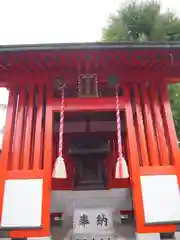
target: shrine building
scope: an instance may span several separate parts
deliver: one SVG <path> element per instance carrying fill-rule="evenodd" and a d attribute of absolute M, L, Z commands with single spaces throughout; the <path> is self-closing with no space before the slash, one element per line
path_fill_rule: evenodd
<path fill-rule="evenodd" d="M 144 43 L 122 42 L 120 43 L 99 43 L 51 44 L 0 46 L 0 86 L 8 89 L 9 93 L 2 149 L 0 156 L 0 234 L 8 234 L 3 238 L 22 239 L 61 238 L 53 235 L 52 224 L 58 217 L 66 218 L 78 215 L 76 209 L 84 209 L 91 208 L 91 216 L 96 216 L 97 226 L 108 222 L 108 217 L 97 212 L 100 205 L 102 209 L 112 208 L 119 216 L 123 228 L 123 216 L 132 215 L 132 223 L 134 239 L 143 240 L 159 239 L 163 233 L 172 233 L 176 239 L 180 239 L 177 226 L 180 222 L 180 164 L 178 143 L 168 94 L 168 84 L 180 83 L 180 42 L 148 42 Z M 88 211 L 80 216 L 81 225 L 91 223 L 88 219 Z"/>

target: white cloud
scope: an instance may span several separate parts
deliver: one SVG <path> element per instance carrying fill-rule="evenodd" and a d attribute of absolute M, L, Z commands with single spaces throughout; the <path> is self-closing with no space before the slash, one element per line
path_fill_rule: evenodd
<path fill-rule="evenodd" d="M 100 39 L 101 34 L 101 30 L 105 23 L 108 16 L 109 12 L 114 11 L 122 1 L 120 0 L 49 0 L 0 0 L 0 20 L 1 24 L 0 31 L 0 44 L 40 43 L 47 42 L 71 42 L 96 41 Z"/>

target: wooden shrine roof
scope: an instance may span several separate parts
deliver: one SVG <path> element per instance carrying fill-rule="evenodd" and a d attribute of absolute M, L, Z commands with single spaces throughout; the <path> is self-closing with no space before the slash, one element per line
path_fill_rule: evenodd
<path fill-rule="evenodd" d="M 0 82 L 5 79 L 4 76 L 24 73 L 25 74 L 37 74 L 35 73 L 47 74 L 47 72 L 54 72 L 56 76 L 60 76 L 63 73 L 75 74 L 85 72 L 94 72 L 104 76 L 111 75 L 116 75 L 128 79 L 139 79 L 145 76 L 158 79 L 165 78 L 170 82 L 180 81 L 180 42 L 121 42 L 119 43 L 78 43 L 46 44 L 22 45 L 11 45 L 0 46 Z"/>
<path fill-rule="evenodd" d="M 135 49 L 133 48 L 142 49 L 167 49 L 180 48 L 180 42 L 178 41 L 166 42 L 168 41 L 160 42 L 162 41 L 154 42 L 134 42 L 132 41 L 126 42 L 120 41 L 122 42 L 93 42 L 87 43 L 89 42 L 83 43 L 61 43 L 41 44 L 34 44 L 14 45 L 1 45 L 0 48 L 0 52 L 6 52 L 11 51 L 9 52 L 22 51 L 37 51 L 56 50 L 54 51 L 61 50 L 80 50 L 85 49 L 83 50 L 92 49 L 125 49 Z"/>

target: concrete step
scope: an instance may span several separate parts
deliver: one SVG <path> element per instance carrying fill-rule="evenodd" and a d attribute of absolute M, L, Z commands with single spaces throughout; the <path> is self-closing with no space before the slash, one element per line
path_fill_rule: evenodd
<path fill-rule="evenodd" d="M 68 190 L 54 191 L 52 192 L 51 213 L 64 212 L 66 211 L 66 209 L 78 207 L 82 206 L 83 207 L 91 207 L 100 206 L 107 207 L 112 206 L 120 210 L 132 210 L 132 202 L 131 193 L 129 189 L 113 189 L 109 190 L 102 190 L 76 191 Z"/>

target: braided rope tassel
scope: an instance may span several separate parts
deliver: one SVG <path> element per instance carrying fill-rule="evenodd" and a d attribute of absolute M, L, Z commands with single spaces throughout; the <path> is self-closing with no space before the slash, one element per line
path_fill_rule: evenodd
<path fill-rule="evenodd" d="M 78 96 L 82 95 L 81 94 L 81 78 L 82 77 L 78 76 L 78 82 L 77 83 L 78 87 L 77 85 L 78 91 Z"/>
<path fill-rule="evenodd" d="M 61 107 L 60 114 L 60 118 L 59 133 L 59 157 L 62 157 L 63 145 L 63 141 L 64 125 L 64 86 L 61 91 L 62 91 Z"/>
<path fill-rule="evenodd" d="M 53 177 L 54 178 L 58 178 L 63 179 L 67 178 L 67 174 L 66 167 L 63 156 L 63 143 L 64 125 L 64 85 L 61 90 L 62 91 L 61 108 L 60 116 L 59 133 L 59 147 L 58 158 L 57 158 L 54 166 Z"/>
<path fill-rule="evenodd" d="M 96 97 L 99 97 L 99 93 L 98 82 L 98 78 L 96 74 L 95 76 L 95 85 Z"/>
<path fill-rule="evenodd" d="M 118 87 L 116 87 L 116 111 L 117 129 L 117 138 L 118 152 L 118 156 L 116 164 L 115 177 L 117 179 L 124 178 L 128 178 L 129 176 L 128 169 L 126 161 L 123 156 L 122 151 L 121 133 L 121 128 L 120 111 L 119 100 L 118 91 Z"/>

